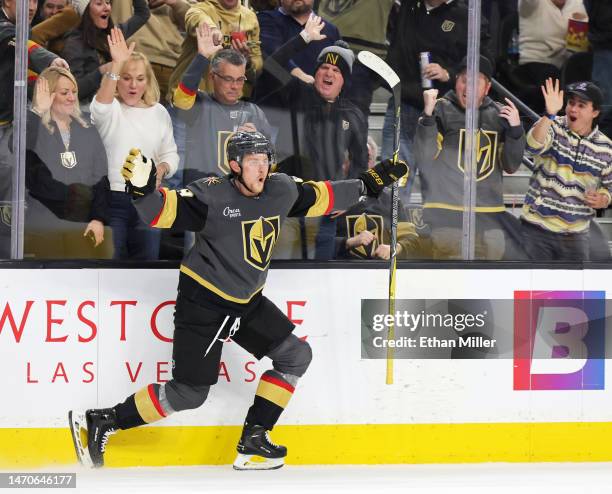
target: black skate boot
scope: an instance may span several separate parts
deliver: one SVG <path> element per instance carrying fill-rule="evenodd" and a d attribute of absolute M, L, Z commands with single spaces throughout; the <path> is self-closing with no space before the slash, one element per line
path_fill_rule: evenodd
<path fill-rule="evenodd" d="M 77 456 L 79 460 L 84 466 L 96 468 L 104 466 L 104 452 L 109 436 L 116 432 L 118 428 L 116 421 L 116 414 L 113 408 L 106 409 L 91 409 L 83 413 L 69 411 L 69 421 L 74 445 Z M 86 435 L 86 447 L 84 444 L 84 435 Z"/>
<path fill-rule="evenodd" d="M 277 445 L 270 441 L 267 430 L 262 425 L 251 425 L 245 422 L 241 437 L 237 447 L 238 454 L 232 468 L 239 470 L 268 470 L 281 468 L 284 464 L 284 460 L 287 454 L 287 448 L 284 446 Z"/>

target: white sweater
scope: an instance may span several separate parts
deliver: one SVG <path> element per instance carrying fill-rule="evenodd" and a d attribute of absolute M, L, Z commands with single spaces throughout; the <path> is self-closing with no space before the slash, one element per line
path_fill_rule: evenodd
<path fill-rule="evenodd" d="M 559 9 L 551 0 L 519 0 L 519 40 L 520 64 L 533 63 L 548 63 L 560 68 L 570 54 L 565 48 L 566 44 L 566 36 L 568 29 L 568 22 L 574 12 L 578 12 L 587 15 L 582 0 L 567 0 L 563 9 Z"/>
<path fill-rule="evenodd" d="M 177 170 L 179 159 L 173 135 L 171 119 L 166 109 L 159 104 L 146 108 L 131 107 L 121 103 L 115 98 L 111 104 L 102 104 L 94 97 L 90 106 L 92 121 L 97 129 L 105 146 L 108 162 L 108 177 L 112 191 L 125 191 L 125 182 L 120 172 L 126 157 L 132 148 L 139 148 L 144 156 L 153 159 L 156 164 L 164 162 L 170 166 L 168 177 L 173 175 Z"/>

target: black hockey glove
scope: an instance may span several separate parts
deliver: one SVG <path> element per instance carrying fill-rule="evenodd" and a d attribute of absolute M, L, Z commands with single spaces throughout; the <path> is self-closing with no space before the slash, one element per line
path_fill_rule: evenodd
<path fill-rule="evenodd" d="M 380 162 L 370 169 L 360 174 L 359 178 L 362 180 L 365 186 L 367 195 L 375 197 L 378 197 L 385 187 L 395 182 L 408 173 L 408 169 L 407 164 L 403 161 L 399 160 L 395 164 L 391 159 L 387 159 Z"/>
<path fill-rule="evenodd" d="M 152 159 L 148 159 L 142 155 L 139 149 L 131 149 L 129 154 L 126 158 L 121 173 L 126 182 L 125 191 L 135 199 L 139 198 L 154 192 L 156 183 L 156 168 Z"/>

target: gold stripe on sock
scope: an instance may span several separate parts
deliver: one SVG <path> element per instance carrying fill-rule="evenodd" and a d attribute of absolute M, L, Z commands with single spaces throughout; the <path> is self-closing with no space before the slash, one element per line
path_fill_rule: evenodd
<path fill-rule="evenodd" d="M 142 419 L 147 423 L 151 423 L 159 420 L 163 418 L 156 408 L 149 395 L 148 386 L 143 388 L 136 393 L 134 397 L 136 407 Z"/>

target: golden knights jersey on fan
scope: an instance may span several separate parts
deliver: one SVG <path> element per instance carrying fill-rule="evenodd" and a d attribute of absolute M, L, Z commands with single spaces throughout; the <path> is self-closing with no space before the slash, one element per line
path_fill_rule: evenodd
<path fill-rule="evenodd" d="M 414 143 L 415 161 L 420 174 L 424 208 L 457 211 L 463 211 L 463 195 L 464 179 L 463 154 L 465 150 L 465 111 L 459 103 L 455 91 L 451 90 L 436 102 L 432 117 L 422 115 L 417 126 Z M 508 127 L 499 115 L 500 106 L 486 95 L 478 111 L 479 128 L 476 141 L 477 155 L 477 175 L 476 212 L 491 213 L 505 211 L 503 196 L 503 172 L 513 173 L 520 167 L 526 142 L 522 126 Z"/>
<path fill-rule="evenodd" d="M 160 228 L 175 228 L 197 232 L 195 244 L 183 260 L 180 271 L 224 301 L 236 304 L 246 304 L 263 289 L 273 249 L 284 219 L 288 216 L 318 216 L 327 214 L 333 209 L 344 209 L 357 201 L 362 183 L 359 179 L 337 182 L 315 182 L 301 183 L 286 174 L 270 174 L 261 195 L 253 197 L 244 196 L 237 190 L 229 176 L 221 178 L 209 177 L 194 182 L 185 189 L 177 191 L 163 188 L 134 202 L 141 217 L 152 226 Z"/>
<path fill-rule="evenodd" d="M 379 197 L 361 196 L 358 203 L 352 206 L 343 214 L 337 217 L 336 242 L 336 257 L 354 259 L 372 259 L 375 251 L 380 244 L 390 244 L 392 198 L 390 189 L 385 189 Z M 409 258 L 414 256 L 418 242 L 418 235 L 414 224 L 410 222 L 400 199 L 398 206 L 398 221 L 397 228 L 398 258 Z M 368 245 L 362 245 L 347 249 L 346 243 L 347 239 L 358 235 L 365 230 L 370 231 L 376 239 Z"/>

